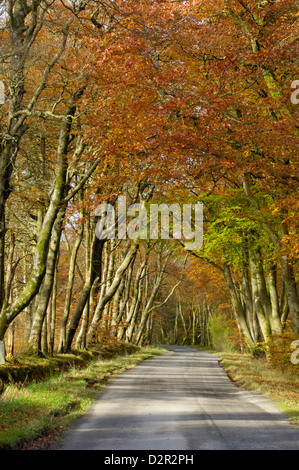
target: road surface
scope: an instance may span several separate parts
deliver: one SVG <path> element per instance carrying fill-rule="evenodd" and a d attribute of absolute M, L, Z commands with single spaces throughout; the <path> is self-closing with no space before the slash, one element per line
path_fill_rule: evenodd
<path fill-rule="evenodd" d="M 285 415 L 279 412 L 266 398 L 255 393 L 241 390 L 232 383 L 218 363 L 217 356 L 186 347 L 172 346 L 170 352 L 142 363 L 136 367 L 116 377 L 107 387 L 85 416 L 77 421 L 61 441 L 59 445 L 59 450 L 104 450 L 109 451 L 138 450 L 299 450 L 299 427 L 289 423 Z"/>

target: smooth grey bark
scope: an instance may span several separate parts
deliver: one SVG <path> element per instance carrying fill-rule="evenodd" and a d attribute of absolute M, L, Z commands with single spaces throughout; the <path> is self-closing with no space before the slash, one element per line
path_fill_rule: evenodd
<path fill-rule="evenodd" d="M 133 344 L 138 345 L 142 344 L 144 331 L 146 328 L 147 323 L 150 315 L 153 310 L 160 307 L 166 303 L 173 294 L 176 288 L 180 282 L 175 285 L 171 290 L 171 291 L 163 302 L 157 306 L 153 305 L 156 298 L 162 281 L 163 272 L 160 281 L 160 276 L 158 276 L 155 283 L 150 296 L 142 313 L 141 320 L 138 326 L 137 331 L 132 340 Z"/>
<path fill-rule="evenodd" d="M 191 312 L 192 326 L 192 339 L 191 344 L 194 345 L 196 344 L 196 331 L 198 323 L 198 320 L 197 311 L 195 308 L 191 308 Z"/>
<path fill-rule="evenodd" d="M 83 238 L 84 226 L 82 222 L 83 214 L 81 210 L 80 218 L 81 220 L 79 229 L 70 257 L 70 261 L 68 279 L 65 294 L 64 310 L 63 315 L 60 326 L 60 338 L 58 348 L 58 352 L 63 352 L 65 348 L 66 340 L 66 331 L 67 323 L 69 316 L 70 309 L 72 296 L 73 287 L 75 275 L 75 271 L 77 255 Z"/>
<path fill-rule="evenodd" d="M 157 273 L 155 277 L 152 289 L 150 295 L 146 300 L 145 305 L 142 311 L 141 315 L 141 319 L 136 332 L 135 332 L 132 340 L 133 344 L 137 345 L 142 344 L 144 332 L 149 318 L 149 316 L 153 309 L 159 308 L 165 304 L 173 294 L 176 288 L 177 288 L 181 281 L 180 281 L 173 287 L 168 295 L 164 301 L 158 305 L 154 307 L 154 303 L 157 297 L 162 281 L 169 258 L 171 251 L 169 251 L 166 256 L 162 264 L 162 253 L 160 252 L 158 253 L 157 262 Z"/>
<path fill-rule="evenodd" d="M 51 301 L 50 315 L 50 319 L 49 323 L 50 325 L 49 344 L 48 351 L 50 355 L 53 355 L 55 342 L 55 336 L 56 314 L 56 308 L 57 290 L 57 265 L 56 267 L 54 271 L 54 276 Z"/>
<path fill-rule="evenodd" d="M 125 321 L 124 317 L 126 313 L 128 310 L 129 298 L 131 290 L 132 279 L 133 275 L 134 265 L 136 258 L 135 258 L 130 265 L 126 273 L 126 275 L 124 285 L 124 291 L 121 300 L 120 299 L 119 309 L 116 320 L 117 328 L 117 335 L 118 339 L 122 339 L 125 330 L 124 325 L 124 321 Z"/>
<path fill-rule="evenodd" d="M 49 309 L 48 308 L 49 304 L 48 304 L 45 317 L 42 325 L 41 340 L 41 355 L 47 356 L 48 354 L 48 323 L 47 314 Z"/>
<path fill-rule="evenodd" d="M 85 305 L 82 316 L 82 321 L 80 330 L 76 339 L 76 341 L 75 345 L 76 349 L 86 349 L 87 345 L 86 340 L 87 331 L 88 327 L 89 316 L 90 304 L 90 298 L 89 296 Z"/>
<path fill-rule="evenodd" d="M 210 304 L 206 304 L 206 303 L 204 300 L 199 308 L 200 322 L 200 344 L 203 346 L 209 346 L 211 345 L 211 341 L 209 329 L 209 322 L 213 315 L 212 309 Z"/>
<path fill-rule="evenodd" d="M 184 336 L 182 342 L 183 346 L 186 342 L 188 342 L 189 335 L 189 331 L 187 327 L 185 319 L 183 314 L 182 307 L 182 303 L 180 297 L 178 300 L 177 307 L 177 311 L 182 323 L 184 331 Z"/>
<path fill-rule="evenodd" d="M 123 277 L 133 260 L 139 248 L 140 242 L 137 240 L 132 240 L 132 245 L 128 250 L 122 262 L 116 271 L 108 291 L 99 299 L 91 322 L 87 334 L 87 345 L 97 341 L 97 335 L 104 308 L 109 302 L 115 294 Z M 84 287 L 80 298 L 78 304 L 80 303 L 80 308 L 78 308 L 78 313 L 76 314 L 77 306 L 73 316 L 76 320 L 74 321 L 78 322 L 82 313 L 83 309 L 88 297 L 90 290 L 95 282 L 98 284 L 102 282 L 102 273 L 101 269 L 102 259 L 102 251 L 106 240 L 99 240 L 101 247 L 101 255 L 99 259 L 100 268 L 98 272 L 101 277 L 94 278 L 91 283 L 88 280 Z M 137 186 L 134 203 L 139 199 L 144 203 L 150 199 L 154 190 L 154 186 L 143 182 Z M 71 335 L 74 335 L 74 325 L 77 329 L 78 323 L 74 324 L 71 321 L 68 330 L 68 335 L 70 339 L 67 344 L 67 348 L 70 348 L 71 340 L 72 340 Z"/>
<path fill-rule="evenodd" d="M 280 297 L 279 304 L 279 309 L 281 316 L 281 320 L 282 328 L 284 329 L 286 325 L 286 323 L 289 313 L 289 308 L 287 296 L 284 279 L 282 279 L 282 284 Z"/>
<path fill-rule="evenodd" d="M 178 302 L 176 302 L 175 314 L 174 323 L 174 328 L 173 332 L 174 342 L 175 345 L 178 344 L 178 318 L 179 314 L 178 309 Z"/>
<path fill-rule="evenodd" d="M 268 287 L 267 287 L 265 271 L 263 267 L 263 261 L 260 247 L 256 247 L 250 251 L 250 260 L 251 272 L 252 288 L 255 305 L 259 323 L 264 339 L 267 344 L 270 340 L 272 335 L 280 334 L 282 330 L 281 320 L 280 317 L 278 296 L 274 269 L 272 265 L 267 273 Z"/>
<path fill-rule="evenodd" d="M 252 288 L 248 284 L 249 281 L 246 273 L 247 267 L 242 266 L 243 272 L 243 281 L 242 279 L 243 286 L 237 286 L 233 278 L 230 265 L 226 262 L 222 265 L 218 264 L 195 252 L 191 252 L 192 255 L 207 262 L 219 270 L 220 270 L 224 277 L 229 293 L 235 319 L 238 325 L 240 332 L 243 336 L 246 344 L 249 349 L 252 349 L 256 343 L 258 335 L 256 329 L 256 315 L 253 304 L 253 299 L 250 299 L 251 294 L 249 292 Z M 249 311 L 246 311 L 247 306 L 249 306 Z M 249 302 L 249 305 L 245 302 Z"/>
<path fill-rule="evenodd" d="M 126 326 L 122 330 L 122 338 L 125 334 L 125 338 L 127 342 L 130 342 L 132 338 L 133 332 L 135 325 L 138 312 L 141 301 L 142 293 L 142 281 L 144 276 L 146 272 L 146 267 L 148 260 L 148 253 L 146 253 L 145 257 L 138 269 L 135 278 L 133 286 L 132 297 L 130 307 L 128 313 L 126 317 Z"/>
<path fill-rule="evenodd" d="M 292 325 L 293 330 L 295 334 L 299 335 L 299 300 L 298 291 L 293 268 L 288 262 L 283 260 L 282 266 L 283 276 L 286 288 L 288 307 L 290 314 Z"/>
<path fill-rule="evenodd" d="M 250 278 L 249 257 L 249 253 L 250 252 L 246 251 L 246 260 L 242 264 L 242 284 L 241 289 L 243 300 L 243 307 L 245 316 L 250 333 L 253 343 L 259 342 L 260 330 L 258 322 L 256 309 L 253 296 L 251 282 Z"/>
<path fill-rule="evenodd" d="M 132 340 L 134 331 L 136 324 L 139 311 L 142 300 L 143 277 L 147 272 L 146 265 L 141 267 L 140 273 L 136 282 L 135 290 L 130 308 L 126 321 L 127 326 L 125 333 L 125 339 L 129 344 Z"/>
<path fill-rule="evenodd" d="M 103 248 L 105 244 L 106 240 L 99 240 L 96 236 L 95 231 L 93 231 L 92 239 L 91 244 L 91 253 L 90 264 L 89 268 L 82 291 L 72 316 L 67 327 L 65 350 L 62 352 L 70 351 L 75 334 L 77 329 L 86 304 L 89 298 L 90 294 L 93 284 L 101 279 L 102 272 L 101 272 Z"/>
<path fill-rule="evenodd" d="M 281 227 L 274 229 L 264 216 L 254 195 L 251 188 L 251 176 L 246 173 L 243 177 L 243 186 L 244 192 L 248 199 L 252 207 L 255 211 L 260 224 L 265 231 L 266 232 L 278 251 L 280 264 L 282 271 L 286 289 L 291 320 L 292 324 L 292 328 L 295 334 L 299 334 L 299 298 L 297 286 L 293 268 L 291 263 L 287 256 L 282 256 L 282 240 L 285 235 L 288 234 L 287 228 L 282 221 L 281 223 Z"/>
<path fill-rule="evenodd" d="M 15 322 L 12 322 L 9 327 L 8 329 L 7 336 L 7 357 L 14 357 L 15 343 Z"/>
<path fill-rule="evenodd" d="M 278 291 L 277 284 L 277 269 L 276 265 L 271 264 L 268 268 L 267 279 L 268 288 L 272 311 L 271 314 L 272 334 L 281 334 L 282 330 L 282 326 L 280 306 Z"/>
<path fill-rule="evenodd" d="M 106 274 L 105 282 L 103 286 L 103 289 L 101 293 L 100 299 L 104 297 L 110 289 L 112 281 L 115 265 L 115 260 L 116 256 L 115 249 L 115 240 L 110 240 L 106 245 L 106 251 L 108 263 Z M 101 322 L 101 326 L 102 330 L 108 332 L 110 325 L 110 309 L 111 305 L 110 302 L 107 302 L 104 307 L 102 314 Z M 118 286 L 116 291 L 117 293 Z"/>
<path fill-rule="evenodd" d="M 251 280 L 253 296 L 258 319 L 264 341 L 268 343 L 272 332 L 271 327 L 269 315 L 269 307 L 268 302 L 266 302 L 263 294 L 261 291 L 262 288 L 261 283 L 261 274 L 258 269 L 255 262 L 251 257 L 250 265 L 251 263 Z"/>
<path fill-rule="evenodd" d="M 15 1 L 11 0 L 6 3 L 7 23 L 9 30 L 9 38 L 10 76 L 7 88 L 8 92 L 8 112 L 6 128 L 0 137 L 0 309 L 5 308 L 0 321 L 0 336 L 2 337 L 12 314 L 11 312 L 7 312 L 7 302 L 4 298 L 4 267 L 5 229 L 5 208 L 7 200 L 12 190 L 11 181 L 21 141 L 28 128 L 27 121 L 47 84 L 50 71 L 59 60 L 65 49 L 70 25 L 73 20 L 72 16 L 66 24 L 61 32 L 62 37 L 61 42 L 57 42 L 58 48 L 52 59 L 48 61 L 42 74 L 41 79 L 28 103 L 24 104 L 25 86 L 25 77 L 28 65 L 32 59 L 30 51 L 44 25 L 44 17 L 50 5 L 41 0 L 32 1 L 30 5 L 24 0 Z"/>
<path fill-rule="evenodd" d="M 124 276 L 113 298 L 111 313 L 111 326 L 113 330 L 113 335 L 115 335 L 117 331 L 117 320 L 119 312 L 122 295 L 123 295 L 125 287 L 125 282 L 126 280 Z"/>
<path fill-rule="evenodd" d="M 38 292 L 44 277 L 46 267 L 48 251 L 52 230 L 65 189 L 67 162 L 67 154 L 72 121 L 76 108 L 75 103 L 81 94 L 81 90 L 73 96 L 65 112 L 64 118 L 61 124 L 57 153 L 56 176 L 54 189 L 52 193 L 49 205 L 42 223 L 36 246 L 31 274 L 24 289 L 11 305 L 5 300 L 0 316 L 0 338 L 2 339 L 8 326 L 18 314 L 27 307 Z"/>
<path fill-rule="evenodd" d="M 58 212 L 57 217 L 54 224 L 48 253 L 46 271 L 40 290 L 38 297 L 38 302 L 34 314 L 30 333 L 28 343 L 28 351 L 33 355 L 43 355 L 41 344 L 42 338 L 42 330 L 43 324 L 46 319 L 46 314 L 52 291 L 59 248 L 66 208 L 62 207 Z"/>
<path fill-rule="evenodd" d="M 94 314 L 91 324 L 90 324 L 87 336 L 87 340 L 89 344 L 97 340 L 97 333 L 102 314 L 104 309 L 106 305 L 115 294 L 125 272 L 134 258 L 136 253 L 139 248 L 139 242 L 132 244 L 129 248 L 122 262 L 116 271 L 111 285 L 108 290 L 102 298 L 100 298 L 96 308 Z"/>
<path fill-rule="evenodd" d="M 9 299 L 11 296 L 12 280 L 13 282 L 14 273 L 15 269 L 13 263 L 14 259 L 15 247 L 15 234 L 11 231 L 10 238 L 9 250 L 8 254 L 6 267 L 5 284 L 4 288 L 5 290 L 5 298 Z"/>
<path fill-rule="evenodd" d="M 2 307 L 4 299 L 4 264 L 5 234 L 5 204 L 11 192 L 10 181 L 19 148 L 20 141 L 26 130 L 26 126 L 22 123 L 18 124 L 19 118 L 12 118 L 22 107 L 23 97 L 25 92 L 24 85 L 24 71 L 26 56 L 25 52 L 27 48 L 25 33 L 26 29 L 25 22 L 29 14 L 29 9 L 26 2 L 14 2 L 10 1 L 7 8 L 9 27 L 11 55 L 11 68 L 9 102 L 9 117 L 6 132 L 1 133 L 0 144 L 1 153 L 0 164 L 0 308 Z M 33 8 L 38 8 L 39 3 L 38 0 Z"/>
<path fill-rule="evenodd" d="M 234 281 L 232 277 L 231 270 L 228 264 L 224 262 L 223 268 L 223 272 L 229 291 L 235 317 L 240 327 L 241 331 L 244 336 L 247 345 L 251 350 L 256 343 L 256 339 L 252 335 L 247 323 L 245 307 L 242 303 L 237 291 Z"/>
<path fill-rule="evenodd" d="M 75 345 L 76 349 L 86 349 L 86 336 L 89 318 L 91 298 L 92 298 L 92 290 L 91 290 L 84 308 L 82 315 L 82 320 L 80 330 L 77 336 Z M 90 221 L 91 220 L 87 219 L 85 224 L 86 228 L 85 233 L 85 269 L 86 273 L 85 274 L 87 278 L 89 272 L 91 259 L 91 250 L 90 252 L 91 244 Z M 75 262 L 74 267 L 75 267 Z"/>

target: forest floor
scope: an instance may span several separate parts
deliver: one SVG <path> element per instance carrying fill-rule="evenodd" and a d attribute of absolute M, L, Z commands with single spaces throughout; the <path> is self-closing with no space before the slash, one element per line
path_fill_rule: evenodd
<path fill-rule="evenodd" d="M 123 345 L 119 348 L 110 346 L 90 352 L 79 353 L 42 359 L 26 358 L 11 361 L 4 366 L 0 366 L 0 381 L 2 377 L 2 393 L 0 397 L 0 449 L 40 450 L 53 448 L 57 441 L 74 420 L 85 413 L 98 395 L 102 392 L 109 380 L 118 374 L 135 366 L 143 360 L 165 353 L 165 349 L 157 347 L 137 348 Z M 282 370 L 275 368 L 261 358 L 253 359 L 250 354 L 227 353 L 217 353 L 220 363 L 232 381 L 238 386 L 244 389 L 259 392 L 271 399 L 280 410 L 287 414 L 293 424 L 299 425 L 299 376 L 297 368 Z"/>

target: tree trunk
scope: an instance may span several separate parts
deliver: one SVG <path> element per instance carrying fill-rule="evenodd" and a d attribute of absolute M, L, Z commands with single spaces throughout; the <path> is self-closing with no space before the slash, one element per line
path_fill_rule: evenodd
<path fill-rule="evenodd" d="M 264 299 L 261 290 L 261 283 L 260 274 L 258 268 L 255 261 L 252 258 L 250 262 L 251 266 L 251 277 L 252 289 L 257 315 L 263 338 L 265 343 L 269 343 L 271 334 L 272 333 L 270 320 L 269 317 L 268 305 L 265 305 Z"/>
<path fill-rule="evenodd" d="M 91 256 L 90 267 L 80 296 L 75 309 L 69 323 L 67 329 L 65 349 L 64 352 L 71 350 L 71 346 L 77 329 L 86 304 L 89 298 L 92 287 L 94 283 L 101 279 L 101 270 L 102 254 L 105 240 L 99 240 L 96 236 L 94 231 L 92 235 L 91 250 Z"/>
<path fill-rule="evenodd" d="M 15 322 L 12 322 L 9 327 L 8 330 L 7 341 L 6 356 L 11 358 L 14 357 L 14 350 L 15 332 Z"/>
<path fill-rule="evenodd" d="M 184 335 L 182 342 L 183 346 L 188 340 L 188 337 L 189 335 L 185 319 L 183 314 L 181 301 L 180 298 L 179 298 L 177 306 L 178 310 L 178 312 L 180 316 L 184 331 Z"/>
<path fill-rule="evenodd" d="M 157 296 L 162 280 L 166 263 L 162 267 L 161 262 L 161 253 L 159 253 L 157 266 L 158 270 L 150 296 L 146 303 L 141 315 L 141 319 L 137 331 L 134 336 L 133 340 L 133 344 L 138 345 L 141 343 L 142 338 L 150 312 L 151 312 L 152 308 Z"/>
<path fill-rule="evenodd" d="M 54 272 L 53 288 L 52 289 L 51 307 L 50 312 L 51 310 L 50 327 L 49 348 L 49 355 L 53 355 L 54 351 L 55 341 L 55 335 L 56 315 L 56 308 L 57 288 L 57 265 Z"/>
<path fill-rule="evenodd" d="M 69 106 L 66 110 L 61 126 L 57 152 L 57 158 L 55 186 L 51 196 L 50 203 L 43 221 L 36 247 L 31 274 L 24 289 L 13 303 L 4 302 L 0 316 L 0 340 L 2 340 L 8 326 L 18 314 L 27 307 L 38 292 L 44 277 L 46 268 L 48 250 L 53 226 L 56 219 L 60 204 L 64 195 L 66 179 L 67 161 L 66 155 L 68 150 L 72 120 L 76 109 L 75 102 L 82 93 L 73 95 Z"/>
<path fill-rule="evenodd" d="M 141 300 L 142 292 L 142 281 L 146 271 L 146 265 L 148 260 L 147 253 L 144 259 L 138 269 L 135 279 L 134 283 L 133 288 L 131 303 L 126 319 L 125 335 L 126 343 L 131 341 L 136 321 Z"/>
<path fill-rule="evenodd" d="M 120 285 L 119 286 L 113 299 L 111 314 L 112 318 L 111 319 L 111 333 L 113 337 L 117 336 L 118 323 L 118 319 L 120 307 L 121 299 L 124 292 L 125 286 L 125 276 L 121 281 Z"/>
<path fill-rule="evenodd" d="M 280 233 L 276 233 L 275 231 L 264 217 L 260 209 L 259 205 L 252 192 L 251 187 L 251 177 L 247 174 L 243 174 L 243 186 L 244 192 L 256 213 L 261 225 L 275 246 L 279 253 L 281 266 L 287 294 L 290 313 L 292 324 L 292 328 L 295 334 L 299 334 L 299 297 L 294 274 L 292 266 L 287 257 L 281 255 L 282 251 L 282 238 L 289 233 L 283 222 L 282 221 Z"/>
<path fill-rule="evenodd" d="M 259 342 L 259 336 L 260 332 L 259 327 L 255 305 L 253 298 L 249 276 L 249 271 L 248 267 L 249 261 L 249 257 L 248 258 L 245 263 L 242 264 L 242 292 L 244 300 L 244 305 L 243 307 L 248 327 L 253 343 Z M 249 256 L 248 252 L 247 255 Z"/>
<path fill-rule="evenodd" d="M 131 246 L 128 250 L 125 257 L 121 264 L 116 271 L 116 272 L 110 287 L 106 293 L 99 301 L 95 310 L 93 318 L 88 331 L 87 339 L 88 343 L 96 342 L 97 338 L 97 332 L 102 313 L 106 304 L 107 304 L 114 295 L 121 281 L 124 274 L 128 268 L 130 264 L 134 258 L 139 247 L 138 243 Z"/>
<path fill-rule="evenodd" d="M 47 313 L 44 318 L 43 325 L 42 324 L 41 343 L 41 349 L 42 355 L 47 356 L 48 354 L 48 324 Z M 47 311 L 46 313 L 48 312 L 48 308 L 47 307 Z"/>
<path fill-rule="evenodd" d="M 269 293 L 268 293 L 263 266 L 261 251 L 259 248 L 251 249 L 250 255 L 250 259 L 252 283 L 253 295 L 255 300 L 255 304 L 260 327 L 265 341 L 267 344 L 271 339 L 271 335 L 276 334 L 280 334 L 282 330 L 279 312 L 279 307 L 276 283 L 276 280 L 274 276 L 273 268 L 272 266 L 268 274 Z"/>
<path fill-rule="evenodd" d="M 4 278 L 5 221 L 5 208 L 7 200 L 12 190 L 11 179 L 19 150 L 20 143 L 28 127 L 26 122 L 47 84 L 50 71 L 59 60 L 65 49 L 70 25 L 73 20 L 73 16 L 66 22 L 62 31 L 62 38 L 59 49 L 54 55 L 52 60 L 48 60 L 42 75 L 42 79 L 28 102 L 24 105 L 23 98 L 26 92 L 25 87 L 25 76 L 28 72 L 28 66 L 32 60 L 30 50 L 36 39 L 40 30 L 43 26 L 45 12 L 50 6 L 40 0 L 36 0 L 29 5 L 26 1 L 7 1 L 5 15 L 9 29 L 10 39 L 10 76 L 8 89 L 9 93 L 8 99 L 9 109 L 6 128 L 1 132 L 0 141 L 0 274 L 0 308 L 1 312 L 0 325 L 0 339 L 3 337 L 8 326 L 12 321 L 30 302 L 38 290 L 43 276 L 39 268 L 33 270 L 29 285 L 24 289 L 23 294 L 17 298 L 14 306 L 8 305 L 8 299 L 4 300 Z M 44 230 L 42 237 L 46 237 L 43 248 L 47 248 L 48 238 Z M 43 271 L 44 258 L 38 256 Z M 51 224 L 55 221 L 46 220 Z"/>
<path fill-rule="evenodd" d="M 128 316 L 128 305 L 131 288 L 132 278 L 134 263 L 135 260 L 133 260 L 128 269 L 126 273 L 125 283 L 124 288 L 124 292 L 119 306 L 119 310 L 118 315 L 116 320 L 117 328 L 117 337 L 120 341 L 122 339 L 125 333 L 125 329 L 126 329 L 124 325 L 125 320 L 124 315 Z"/>
<path fill-rule="evenodd" d="M 115 264 L 115 240 L 110 240 L 106 245 L 108 265 L 105 282 L 99 301 L 101 301 L 101 297 L 103 299 L 111 287 Z M 109 330 L 110 320 L 109 316 L 110 308 L 110 304 L 111 303 L 107 302 L 103 310 L 101 321 L 101 326 L 102 330 L 107 332 Z"/>
<path fill-rule="evenodd" d="M 178 342 L 178 314 L 179 316 L 178 307 L 178 303 L 176 303 L 175 315 L 174 330 L 173 334 L 174 338 L 174 344 L 177 344 Z"/>
<path fill-rule="evenodd" d="M 65 349 L 66 343 L 66 328 L 70 310 L 72 294 L 75 275 L 75 270 L 78 251 L 82 241 L 84 229 L 82 222 L 83 215 L 82 210 L 80 215 L 81 221 L 79 229 L 73 249 L 71 253 L 70 260 L 69 270 L 68 281 L 65 294 L 65 299 L 63 316 L 61 321 L 60 330 L 60 339 L 58 347 L 58 351 L 62 353 Z"/>
<path fill-rule="evenodd" d="M 237 321 L 244 336 L 246 343 L 250 349 L 256 344 L 255 338 L 251 334 L 250 328 L 249 328 L 247 323 L 245 310 L 239 297 L 237 291 L 235 284 L 232 277 L 230 268 L 228 264 L 224 263 L 223 267 L 223 271 L 224 275 L 229 291 L 235 317 Z"/>
<path fill-rule="evenodd" d="M 272 334 L 281 334 L 282 330 L 281 316 L 280 309 L 278 292 L 277 287 L 277 274 L 276 265 L 272 264 L 269 268 L 267 276 L 271 306 L 272 310 L 271 314 Z"/>
<path fill-rule="evenodd" d="M 41 345 L 41 338 L 43 323 L 45 323 L 46 315 L 49 302 L 52 291 L 59 248 L 66 207 L 64 206 L 59 211 L 53 229 L 52 236 L 48 253 L 46 272 L 40 291 L 39 295 L 37 308 L 34 314 L 31 330 L 28 342 L 28 351 L 33 355 L 43 355 Z"/>
<path fill-rule="evenodd" d="M 287 263 L 287 261 L 283 261 L 282 269 L 283 271 L 283 276 L 286 288 L 288 307 L 290 313 L 292 328 L 295 334 L 299 336 L 299 300 L 297 287 L 293 269 L 290 264 Z"/>
<path fill-rule="evenodd" d="M 89 315 L 90 303 L 90 299 L 88 298 L 83 311 L 81 327 L 76 340 L 76 349 L 86 349 L 86 338 L 88 327 Z"/>

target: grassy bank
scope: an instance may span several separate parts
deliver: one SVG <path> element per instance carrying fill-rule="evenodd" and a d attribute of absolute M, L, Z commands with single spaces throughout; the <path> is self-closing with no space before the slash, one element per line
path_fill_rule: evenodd
<path fill-rule="evenodd" d="M 291 366 L 282 370 L 271 365 L 264 359 L 258 358 L 254 358 L 249 354 L 225 353 L 218 353 L 222 365 L 224 369 L 228 374 L 232 381 L 237 385 L 245 389 L 258 392 L 270 398 L 277 408 L 284 412 L 290 419 L 293 424 L 299 425 L 299 381 L 298 366 Z"/>
<path fill-rule="evenodd" d="M 86 368 L 75 363 L 62 373 L 53 369 L 53 373 L 43 380 L 33 380 L 28 383 L 10 383 L 6 385 L 4 390 L 0 397 L 0 449 L 39 449 L 48 448 L 74 420 L 85 413 L 95 398 L 105 386 L 109 379 L 118 374 L 135 366 L 143 360 L 159 355 L 166 351 L 160 348 L 149 347 L 138 350 L 129 355 L 123 355 L 110 358 L 92 360 Z"/>

